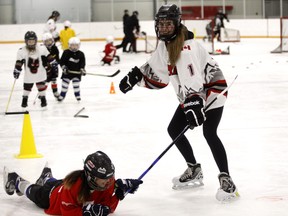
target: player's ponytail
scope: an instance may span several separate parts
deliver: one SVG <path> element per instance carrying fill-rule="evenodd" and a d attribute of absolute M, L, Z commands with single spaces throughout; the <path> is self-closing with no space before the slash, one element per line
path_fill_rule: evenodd
<path fill-rule="evenodd" d="M 184 42 L 187 37 L 188 32 L 187 27 L 181 24 L 179 33 L 177 34 L 176 38 L 167 44 L 167 48 L 169 59 L 169 61 L 170 65 L 174 67 L 175 66 L 178 59 L 180 55 L 182 48 L 184 44 Z"/>

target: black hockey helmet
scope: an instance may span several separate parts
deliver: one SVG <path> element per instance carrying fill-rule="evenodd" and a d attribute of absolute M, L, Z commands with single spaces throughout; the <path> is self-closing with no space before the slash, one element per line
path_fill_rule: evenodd
<path fill-rule="evenodd" d="M 138 11 L 133 11 L 133 13 L 132 14 L 136 16 L 140 15 L 139 14 Z"/>
<path fill-rule="evenodd" d="M 98 151 L 89 155 L 88 155 L 84 162 L 84 170 L 88 185 L 89 185 L 91 189 L 98 190 L 104 190 L 107 188 L 103 188 L 98 185 L 97 186 L 96 180 L 97 178 L 102 179 L 109 179 L 113 177 L 115 172 L 115 169 L 113 164 L 110 159 L 105 153 L 101 151 Z"/>
<path fill-rule="evenodd" d="M 56 11 L 52 11 L 52 16 L 55 17 L 59 17 L 60 15 L 60 13 L 59 12 L 55 10 Z"/>
<path fill-rule="evenodd" d="M 169 4 L 171 5 L 162 5 L 159 9 L 155 17 L 155 29 L 158 40 L 159 39 L 163 41 L 170 41 L 174 39 L 177 35 L 181 24 L 181 15 L 179 7 L 174 4 Z M 174 31 L 170 34 L 163 34 L 161 35 L 159 31 L 159 21 L 162 20 L 172 20 L 175 27 Z"/>
<path fill-rule="evenodd" d="M 36 46 L 37 42 L 37 36 L 35 32 L 33 31 L 27 31 L 25 34 L 24 38 L 26 46 L 29 50 L 34 50 Z"/>

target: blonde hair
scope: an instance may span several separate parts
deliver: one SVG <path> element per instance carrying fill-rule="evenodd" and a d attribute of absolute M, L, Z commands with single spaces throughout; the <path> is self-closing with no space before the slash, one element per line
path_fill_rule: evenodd
<path fill-rule="evenodd" d="M 188 34 L 188 30 L 187 30 L 186 26 L 182 25 L 181 24 L 179 32 L 175 39 L 170 42 L 167 44 L 167 48 L 169 59 L 170 64 L 174 67 L 175 66 L 178 59 L 180 55 L 182 48 L 184 44 L 185 39 L 186 39 Z"/>

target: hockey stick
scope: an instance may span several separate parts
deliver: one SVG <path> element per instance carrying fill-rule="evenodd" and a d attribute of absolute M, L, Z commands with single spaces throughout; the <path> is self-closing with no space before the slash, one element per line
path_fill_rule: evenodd
<path fill-rule="evenodd" d="M 141 180 L 154 166 L 166 153 L 185 133 L 190 127 L 188 124 L 183 130 L 183 131 L 179 133 L 179 134 L 165 150 L 156 158 L 153 162 L 138 178 L 138 180 Z M 204 111 L 205 111 L 221 96 L 225 94 L 232 85 L 238 76 L 238 74 L 234 79 L 229 86 L 228 86 L 219 94 L 205 107 Z M 128 194 L 131 189 L 125 193 L 125 197 Z M 192 127 L 191 129 L 193 129 Z"/>
<path fill-rule="evenodd" d="M 10 102 L 12 95 L 12 94 L 14 90 L 15 84 L 17 79 L 15 77 L 14 81 L 11 91 L 9 97 L 5 112 L 5 115 L 7 113 Z"/>
<path fill-rule="evenodd" d="M 89 73 L 85 73 L 88 75 L 100 76 L 105 77 L 113 77 L 119 74 L 120 72 L 119 68 L 116 72 L 110 75 L 103 74 Z M 79 71 L 73 71 L 69 70 L 68 73 L 77 74 L 79 74 L 80 76 L 81 72 Z"/>
<path fill-rule="evenodd" d="M 74 116 L 75 117 L 89 118 L 89 116 L 85 115 L 78 115 L 86 108 L 84 107 L 78 111 Z"/>
<path fill-rule="evenodd" d="M 9 115 L 25 114 L 29 114 L 29 112 L 27 111 L 22 111 L 20 112 L 7 112 L 4 114 Z"/>
<path fill-rule="evenodd" d="M 38 92 L 33 102 L 33 105 L 37 104 L 36 103 L 36 101 L 39 96 L 39 92 Z"/>

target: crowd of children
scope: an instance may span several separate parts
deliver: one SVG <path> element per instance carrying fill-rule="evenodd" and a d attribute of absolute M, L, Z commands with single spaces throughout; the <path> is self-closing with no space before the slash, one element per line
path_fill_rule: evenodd
<path fill-rule="evenodd" d="M 51 87 L 54 97 L 60 102 L 64 100 L 70 83 L 71 81 L 73 88 L 75 97 L 77 101 L 81 101 L 80 88 L 81 77 L 86 75 L 85 67 L 86 63 L 85 54 L 80 49 L 80 40 L 76 35 L 74 29 L 71 28 L 72 24 L 69 20 L 64 21 L 64 27 L 59 34 L 56 28 L 56 24 L 60 17 L 60 13 L 57 11 L 53 11 L 49 17 L 45 25 L 42 37 L 42 43 L 39 43 L 38 37 L 34 31 L 27 31 L 24 37 L 25 45 L 18 50 L 17 57 L 13 73 L 15 79 L 18 79 L 21 73 L 23 64 L 24 66 L 24 88 L 21 106 L 25 109 L 28 105 L 28 97 L 35 83 L 38 90 L 37 96 L 41 101 L 41 107 L 47 107 L 46 90 L 51 82 Z M 104 55 L 101 61 L 101 65 L 111 65 L 111 63 L 116 64 L 120 62 L 120 57 L 116 54 L 117 48 L 113 45 L 114 40 L 113 36 L 107 36 L 106 41 L 107 42 L 103 51 Z M 59 74 L 59 66 L 62 70 L 61 78 L 62 82 L 61 87 L 61 92 L 58 87 L 57 80 Z M 62 54 L 61 56 L 58 47 L 61 43 Z"/>

